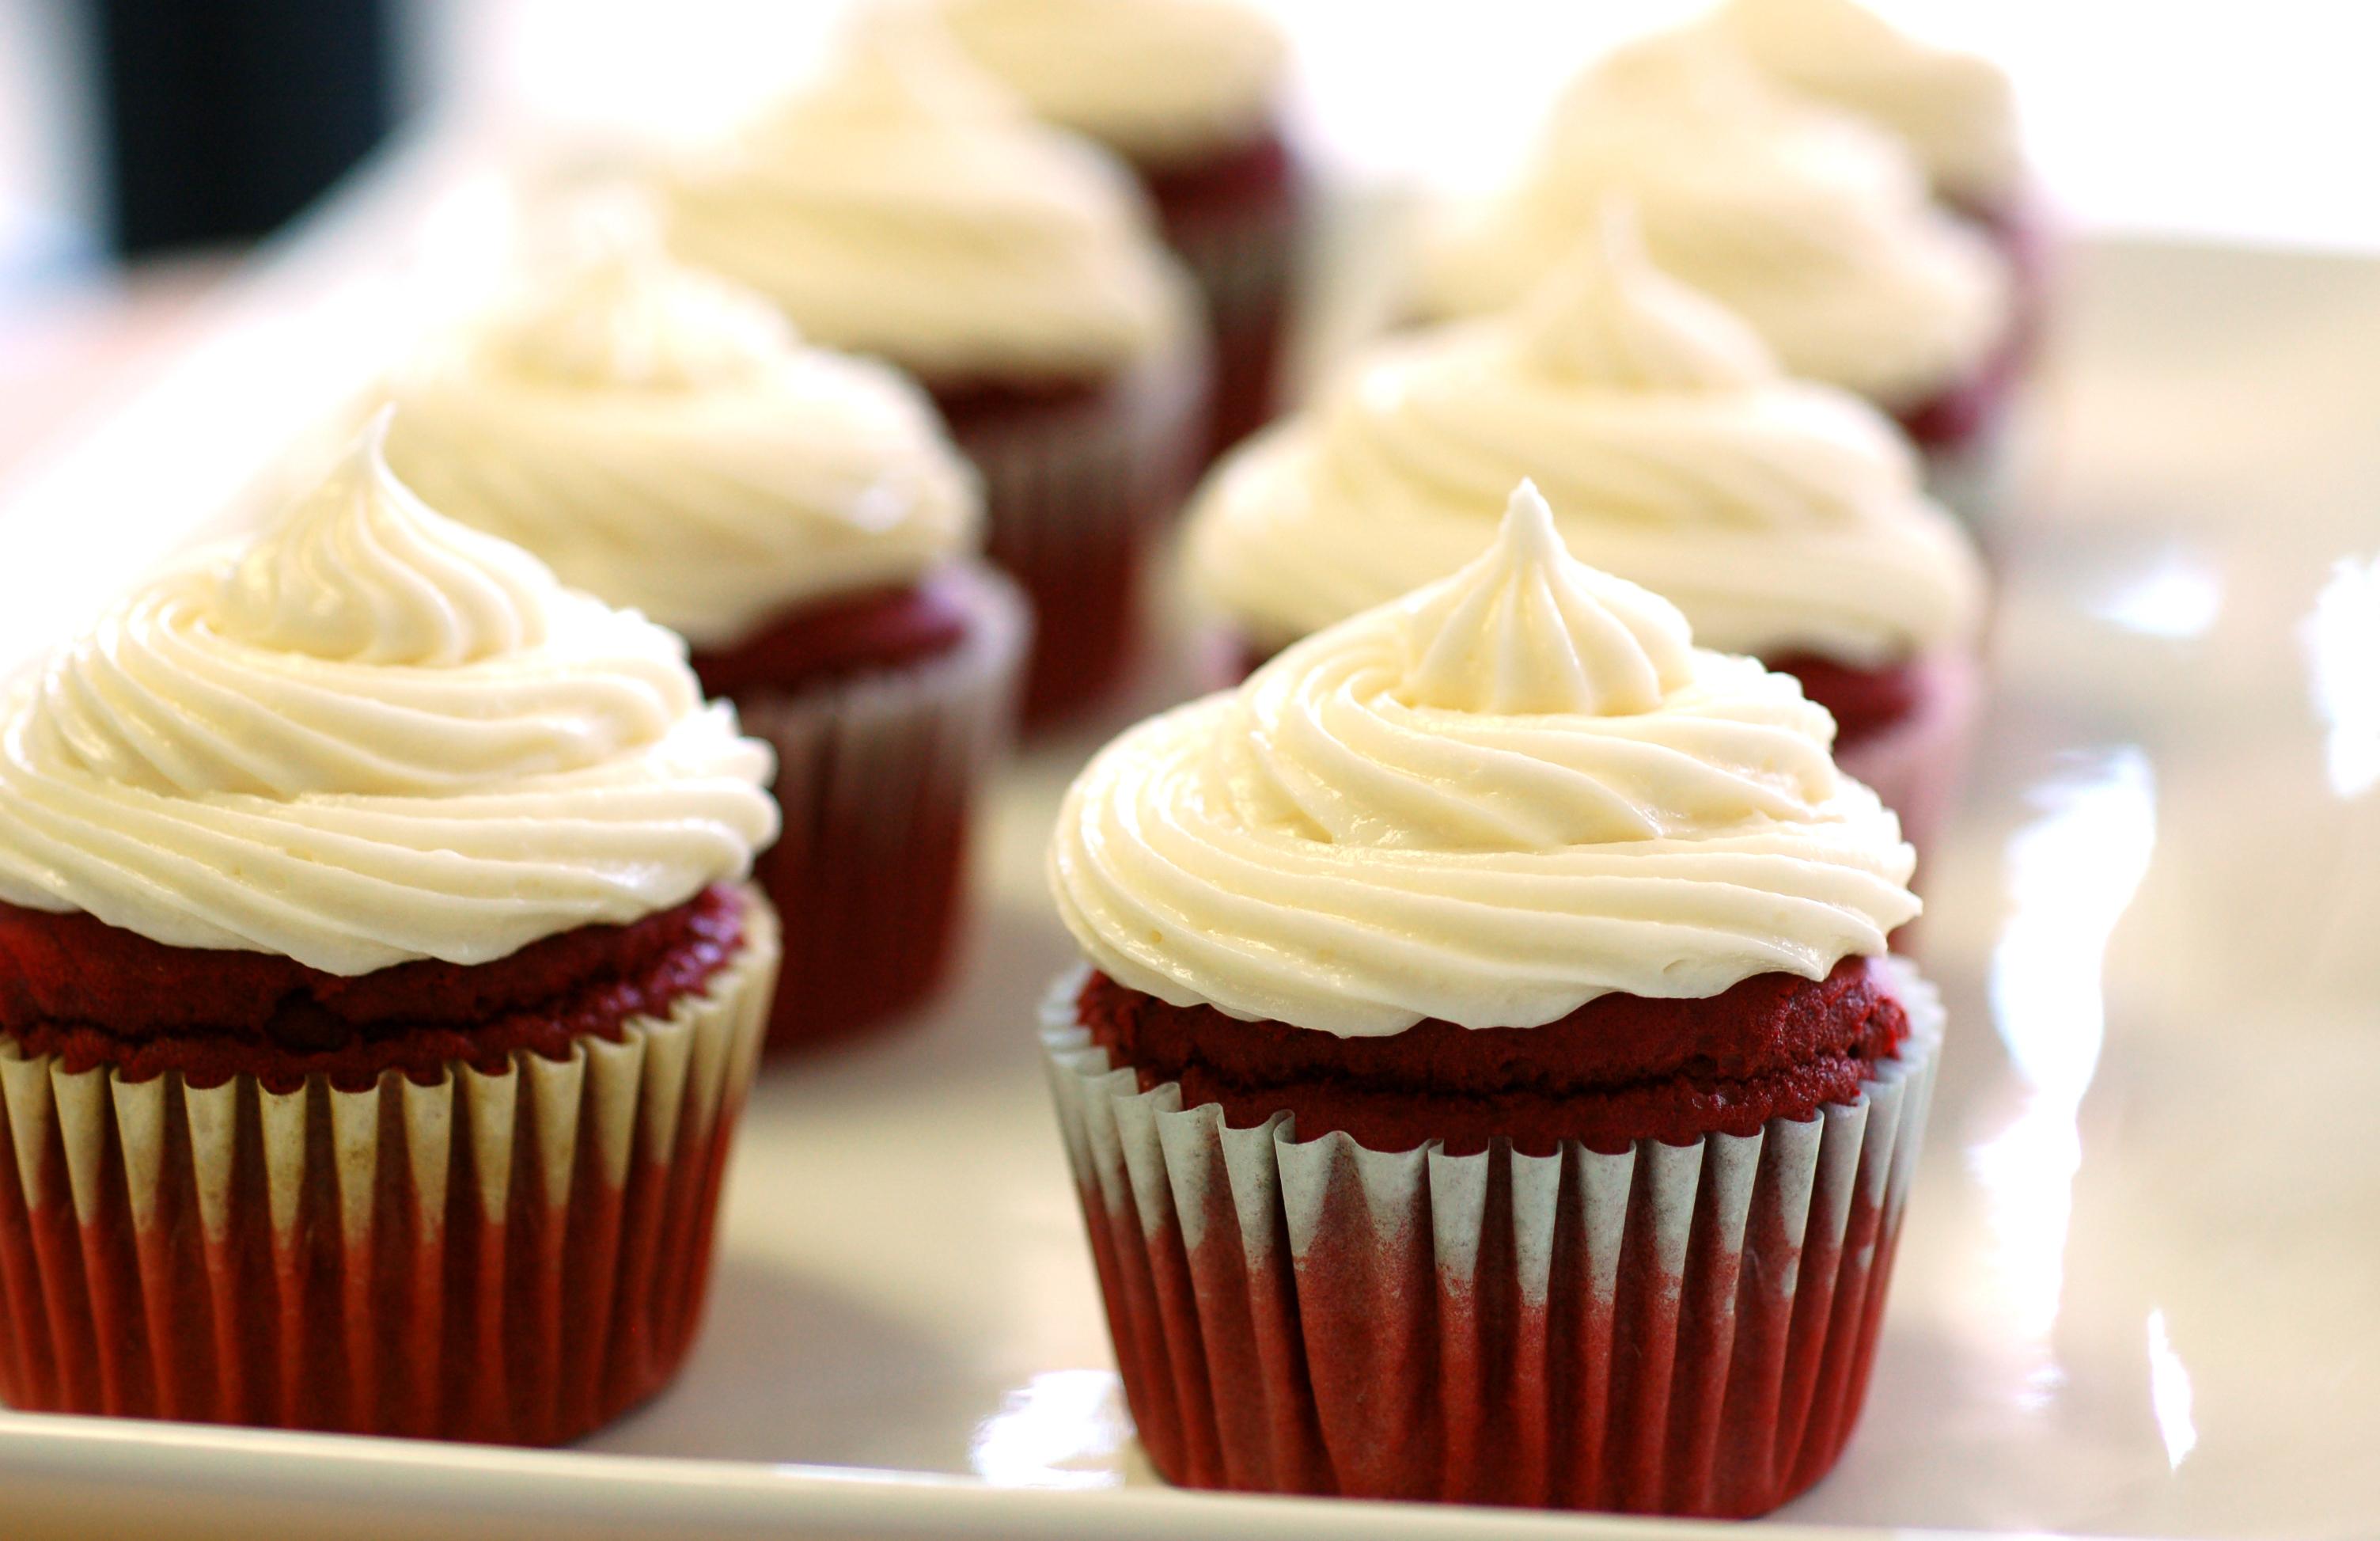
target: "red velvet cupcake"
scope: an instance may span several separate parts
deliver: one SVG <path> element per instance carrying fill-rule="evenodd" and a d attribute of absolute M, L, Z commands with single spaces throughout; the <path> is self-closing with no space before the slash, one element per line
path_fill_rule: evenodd
<path fill-rule="evenodd" d="M 2016 277 L 1982 232 L 1936 202 L 1924 168 L 1909 147 L 1871 121 L 1781 83 L 1705 26 L 1635 43 L 1584 74 L 1558 108 L 1536 154 L 1516 185 L 1444 235 L 1431 257 L 1420 309 L 1429 316 L 1472 315 L 1514 304 L 1576 245 L 1616 195 L 1634 202 L 1648 248 L 1663 268 L 1721 302 L 1758 330 L 1792 375 L 1851 389 L 1905 425 L 1934 465 L 1955 474 L 1993 444 L 2009 407 L 2025 341 Z"/>
<path fill-rule="evenodd" d="M 973 558 L 982 522 L 977 481 L 917 388 L 883 365 L 800 345 L 767 301 L 672 261 L 619 229 L 525 279 L 513 300 L 427 351 L 399 377 L 389 457 L 400 474 L 454 517 L 528 546 L 567 581 L 671 627 L 692 640 L 694 667 L 708 692 L 735 702 L 747 729 L 776 749 L 786 833 L 759 864 L 759 877 L 790 925 L 770 1043 L 808 1045 L 894 1020 L 944 979 L 956 937 L 974 795 L 1006 747 L 1025 658 L 1026 618 L 1011 583 Z"/>
<path fill-rule="evenodd" d="M 1199 595 L 1231 625 L 1240 654 L 1265 657 L 1294 639 L 1452 571 L 1486 545 L 1512 482 L 1530 476 L 1547 489 L 1573 552 L 1678 604 L 1704 645 L 1755 656 L 1799 679 L 1807 696 L 1837 714 L 1836 760 L 1900 813 L 1909 837 L 1924 853 L 1953 803 L 1977 703 L 1975 642 L 1985 581 L 1971 539 L 1922 489 L 1917 458 L 1888 420 L 1848 391 L 1789 378 L 1772 351 L 1742 321 L 1653 265 L 1622 207 L 1507 316 L 1410 334 L 1355 361 L 1334 392 L 1224 462 L 1193 501 L 1187 566 Z"/>
<path fill-rule="evenodd" d="M 1089 703 L 1122 678 L 1136 642 L 1137 596 L 1149 540 L 1185 490 L 1204 433 L 1207 354 L 1194 287 L 1163 248 L 1129 171 L 1094 146 L 1034 121 L 1020 102 L 966 60 L 937 25 L 914 12 L 886 10 L 854 31 L 822 79 L 708 162 L 686 167 L 668 181 L 669 241 L 683 258 L 753 286 L 817 343 L 886 359 L 924 383 L 983 482 L 988 555 L 1020 582 L 1038 622 L 1025 698 L 1027 720 L 1044 720 Z"/>
<path fill-rule="evenodd" d="M 246 551 L 195 561 L 140 591 L 8 692 L 0 779 L 0 1392 L 18 1408 L 520 1443 L 573 1439 L 661 1389 L 682 1362 L 699 1320 L 726 1151 L 764 1030 L 778 952 L 774 912 L 741 878 L 775 830 L 767 748 L 741 737 L 727 708 L 706 708 L 674 638 L 561 586 L 526 554 L 432 515 L 382 462 L 382 421 L 330 478 Z"/>
<path fill-rule="evenodd" d="M 1096 140 L 1131 164 L 1155 205 L 1166 239 L 1195 277 L 1205 299 L 1216 349 L 1210 459 L 1269 421 L 1278 410 L 1281 355 L 1298 251 L 1303 177 L 1281 119 L 1286 48 L 1269 20 L 1232 0 L 941 0 L 941 12 L 970 56 L 1018 92 L 1042 118 Z"/>
<path fill-rule="evenodd" d="M 1662 600 L 1570 560 L 1544 503 L 1524 483 L 1493 548 L 1456 576 L 1300 642 L 1239 688 L 1151 719 L 1095 757 L 1062 807 L 1050 865 L 1059 909 L 1090 960 L 1050 997 L 1042 1038 L 1126 1391 L 1144 1446 L 1167 1479 L 1193 1486 L 1704 1515 L 1764 1513 L 1824 1476 L 1852 1432 L 1864 1393 L 1942 1032 L 1938 1003 L 1886 941 L 1918 908 L 1894 818 L 1829 760 L 1830 721 L 1783 675 L 1693 646 L 1684 618 Z"/>

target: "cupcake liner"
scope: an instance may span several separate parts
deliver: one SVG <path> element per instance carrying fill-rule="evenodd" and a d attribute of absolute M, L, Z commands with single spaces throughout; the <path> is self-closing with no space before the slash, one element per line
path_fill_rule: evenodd
<path fill-rule="evenodd" d="M 1555 1154 L 1373 1150 L 1337 1131 L 1298 1144 L 1291 1115 L 1232 1130 L 1214 1106 L 1184 1108 L 1178 1082 L 1145 1091 L 1076 1025 L 1077 971 L 1046 1005 L 1041 1042 L 1131 1409 L 1148 1456 L 1168 1480 L 1186 1486 L 1742 1517 L 1768 1510 L 1817 1480 L 1833 1463 L 1859 1413 L 1937 1058 L 1943 1016 L 1934 993 L 1904 963 L 1887 962 L 1914 1032 L 1856 1099 L 1742 1138 L 1716 1134 L 1686 1146 L 1646 1141 L 1614 1156 L 1569 1141 Z"/>
<path fill-rule="evenodd" d="M 1927 658 L 1923 666 L 1925 679 L 1919 704 L 1902 722 L 1835 749 L 1838 769 L 1870 787 L 1900 816 L 1904 838 L 1925 856 L 1932 852 L 1957 803 L 1981 705 L 1980 670 L 1973 656 L 1953 651 Z"/>
<path fill-rule="evenodd" d="M 1209 462 L 1275 417 L 1280 406 L 1281 364 L 1296 266 L 1301 226 L 1298 200 L 1293 195 L 1248 201 L 1230 208 L 1196 207 L 1167 219 L 1168 240 L 1189 271 L 1205 299 L 1215 346 L 1212 394 L 1205 460 Z"/>
<path fill-rule="evenodd" d="M 1199 448 L 1208 376 L 1203 350 L 1189 348 L 1134 366 L 1095 397 L 1055 399 L 1044 410 L 953 415 L 951 433 L 982 475 L 986 497 L 988 556 L 1019 582 L 1034 610 L 1036 632 L 1023 709 L 1027 724 L 1050 720 L 1096 699 L 1121 678 L 1135 642 L 1143 571 L 1153 532 L 1184 495 Z"/>
<path fill-rule="evenodd" d="M 941 982 L 957 928 L 975 789 L 990 773 L 1009 744 L 1029 624 L 1023 602 L 1008 581 L 988 570 L 971 574 L 967 636 L 954 651 L 929 660 L 797 692 L 741 691 L 735 696 L 745 730 L 771 743 L 780 761 L 774 793 L 785 815 L 780 841 L 759 860 L 756 875 L 788 923 L 783 970 L 767 1039 L 771 1050 L 836 1036 L 884 1020 L 929 994 Z"/>
<path fill-rule="evenodd" d="M 753 894 L 742 955 L 667 1016 L 631 1019 L 616 1041 L 580 1036 L 561 1061 L 522 1052 L 494 1073 L 453 1062 L 426 1084 L 392 1070 L 353 1091 L 316 1075 L 285 1093 L 247 1075 L 202 1087 L 174 1072 L 133 1082 L 104 1067 L 78 1072 L 0 1037 L 0 1389 L 20 1409 L 533 1444 L 558 1443 L 589 1431 L 662 1388 L 683 1362 L 703 1303 L 721 1171 L 757 1058 L 778 957 L 775 916 Z"/>

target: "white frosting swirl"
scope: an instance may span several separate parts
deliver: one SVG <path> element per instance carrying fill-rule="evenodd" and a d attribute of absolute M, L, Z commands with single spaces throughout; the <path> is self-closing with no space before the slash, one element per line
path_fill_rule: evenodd
<path fill-rule="evenodd" d="M 1281 33 L 1263 16 L 1233 0 L 939 0 L 939 8 L 952 33 L 974 59 L 1014 90 L 1043 117 L 1092 137 L 1140 164 L 1160 165 L 1245 143 L 1266 130 L 1275 111 L 1287 54 Z"/>
<path fill-rule="evenodd" d="M 271 952 L 344 976 L 424 958 L 476 965 L 584 923 L 632 922 L 743 874 L 777 830 L 768 748 L 740 736 L 732 707 L 704 705 L 677 640 L 648 622 L 565 590 L 528 554 L 434 515 L 391 474 L 380 453 L 384 414 L 330 477 L 245 551 L 196 559 L 128 596 L 87 636 L 58 650 L 8 691 L 0 738 L 0 899 L 34 909 L 81 911 L 170 946 Z"/>
<path fill-rule="evenodd" d="M 2012 87 L 2005 72 L 1979 55 L 1930 45 L 1901 31 L 1853 0 L 1730 0 L 1710 24 L 1767 74 L 1794 90 L 1854 112 L 1893 132 L 1915 152 L 1939 195 L 1983 207 L 2005 202 L 2022 184 L 2024 162 Z"/>
<path fill-rule="evenodd" d="M 645 614 L 704 646 L 733 644 L 808 599 L 905 582 L 974 545 L 980 510 L 972 471 L 946 440 L 923 393 L 885 366 L 802 346 L 765 300 L 623 241 L 530 275 L 508 308 L 432 349 L 398 378 L 387 454 L 396 475 L 446 514 L 528 547 L 571 585 Z"/>
<path fill-rule="evenodd" d="M 1870 667 L 1970 639 L 1981 609 L 1982 566 L 1957 521 L 1923 494 L 1917 460 L 1896 428 L 1863 401 L 1836 388 L 1791 380 L 1742 321 L 1652 267 L 1624 214 L 1612 210 L 1598 242 L 1583 244 L 1516 313 L 1406 337 L 1356 366 L 1338 393 L 1242 451 L 1212 478 L 1193 507 L 1189 549 L 1194 582 L 1258 642 L 1274 646 L 1401 594 L 1470 560 L 1488 539 L 1511 485 L 1524 475 L 1538 480 L 1560 512 L 1564 538 L 1579 558 L 1650 588 L 1680 605 L 1706 646 L 1772 657 L 1801 650 Z"/>
<path fill-rule="evenodd" d="M 831 75 L 749 131 L 735 150 L 672 178 L 667 190 L 671 242 L 682 256 L 763 290 L 814 342 L 887 357 L 928 379 L 1100 373 L 1177 345 L 1192 314 L 1186 280 L 1160 246 L 1131 173 L 1099 147 L 1032 119 L 1022 104 L 964 58 L 946 36 L 906 13 L 884 13 L 851 35 Z"/>
<path fill-rule="evenodd" d="M 1444 235 L 1427 267 L 1422 305 L 1432 315 L 1468 315 L 1513 304 L 1575 246 L 1615 194 L 1637 204 L 1650 250 L 1662 266 L 1740 313 L 1767 339 L 1792 373 L 1848 387 L 1897 410 L 1914 406 L 1981 368 L 2003 341 L 2010 321 L 2008 275 L 1983 238 L 1931 203 L 1921 170 L 1902 148 L 1869 124 L 1773 86 L 1735 52 L 1692 34 L 1640 43 L 1609 58 L 1568 92 L 1535 162 L 1520 184 Z"/>
<path fill-rule="evenodd" d="M 1124 734 L 1095 758 L 1066 795 L 1050 852 L 1050 875 L 1061 914 L 1095 965 L 1125 985 L 1167 1000 L 1349 1036 L 1395 1033 L 1427 1017 L 1475 1028 L 1540 1026 L 1606 993 L 1705 998 L 1763 972 L 1821 978 L 1844 956 L 1883 954 L 1888 934 L 1920 909 L 1907 887 L 1915 857 L 1873 793 L 1835 770 L 1830 716 L 1755 661 L 1693 648 L 1685 620 L 1663 600 L 1569 558 L 1543 500 L 1524 483 L 1490 550 L 1451 578 L 1319 633 L 1283 653 L 1238 689 L 1172 710 Z"/>

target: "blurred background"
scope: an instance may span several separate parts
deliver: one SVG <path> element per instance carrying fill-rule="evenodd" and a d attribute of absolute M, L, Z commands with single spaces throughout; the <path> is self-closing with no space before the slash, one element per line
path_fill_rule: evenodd
<path fill-rule="evenodd" d="M 800 72 L 843 6 L 832 0 L 0 0 L 0 472 L 139 371 L 237 259 L 389 139 L 465 130 L 486 139 L 707 132 Z M 2367 71 L 2380 39 L 2380 8 L 2319 0 L 2264 0 L 2248 18 L 2237 4 L 2107 0 L 1879 0 L 1876 8 L 1916 31 L 1976 48 L 2009 65 L 2020 85 L 2033 149 L 2053 196 L 2082 229 L 2380 250 L 2380 199 L 2372 196 L 2380 111 Z M 1457 185 L 1508 164 L 1558 84 L 1601 46 L 1696 8 L 1691 0 L 1487 0 L 1386 6 L 1360 0 L 1269 0 L 1300 46 L 1309 138 L 1354 186 Z"/>

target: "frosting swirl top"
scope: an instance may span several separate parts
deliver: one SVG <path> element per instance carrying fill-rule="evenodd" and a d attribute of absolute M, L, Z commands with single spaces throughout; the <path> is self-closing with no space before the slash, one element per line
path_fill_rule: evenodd
<path fill-rule="evenodd" d="M 334 974 L 354 975 L 419 959 L 477 965 L 585 923 L 632 922 L 743 874 L 777 831 L 769 749 L 739 735 L 732 707 L 704 705 L 677 640 L 645 620 L 568 591 L 527 553 L 434 515 L 390 472 L 382 456 L 384 413 L 331 475 L 246 549 L 192 559 L 126 597 L 93 629 L 12 684 L 0 713 L 0 900 L 45 911 L 79 911 L 169 946 L 270 952 Z"/>
<path fill-rule="evenodd" d="M 431 349 L 398 377 L 387 452 L 392 469 L 427 500 L 454 517 L 522 544 L 551 564 L 565 582 L 641 612 L 705 646 L 735 643 L 788 608 L 819 597 L 904 583 L 975 544 L 980 511 L 972 471 L 947 441 L 923 393 L 884 365 L 802 346 L 767 301 L 630 240 L 613 239 L 526 276 L 509 305 Z"/>
<path fill-rule="evenodd" d="M 850 34 L 832 73 L 749 130 L 734 149 L 668 181 L 669 240 L 684 258 L 759 287 L 814 342 L 887 357 L 929 380 L 1105 372 L 1177 344 L 1192 313 L 1185 278 L 1160 247 L 1130 172 L 1097 145 L 1032 119 L 1022 103 L 977 67 L 927 18 L 888 10 Z"/>
<path fill-rule="evenodd" d="M 1900 31 L 1853 0 L 1730 0 L 1710 22 L 1721 35 L 1742 49 L 1763 71 L 1793 89 L 1858 114 L 1892 131 L 1916 153 L 1938 194 L 1985 206 L 2005 200 L 2022 180 L 2024 165 L 2013 91 L 2004 71 L 1976 55 L 1933 46 Z"/>
<path fill-rule="evenodd" d="M 1347 1036 L 1392 1034 L 1427 1017 L 1474 1028 L 1541 1026 L 1609 992 L 1700 999 L 1763 972 L 1822 978 L 1843 956 L 1884 953 L 1888 934 L 1920 908 L 1906 887 L 1915 862 L 1893 815 L 1832 764 L 1830 716 L 1755 661 L 1694 648 L 1684 618 L 1662 599 L 1570 558 L 1544 501 L 1524 483 L 1491 548 L 1453 577 L 1324 630 L 1286 650 L 1238 689 L 1164 713 L 1123 735 L 1092 761 L 1064 799 L 1049 863 L 1060 913 L 1095 965 L 1125 985 L 1165 999 Z"/>
<path fill-rule="evenodd" d="M 941 11 L 953 34 L 974 59 L 1021 94 L 1038 116 L 1090 136 L 1138 162 L 1159 165 L 1246 141 L 1263 131 L 1271 118 L 1285 63 L 1284 41 L 1267 18 L 1234 0 L 941 0 Z"/>
<path fill-rule="evenodd" d="M 1809 650 L 1855 667 L 1876 667 L 1968 639 L 1979 617 L 1982 567 L 1956 521 L 1923 494 L 1916 459 L 1892 423 L 1846 391 L 1788 379 L 1767 347 L 1739 319 L 1651 265 L 1622 207 L 1611 208 L 1599 233 L 1548 275 L 1519 312 L 1397 340 L 1348 375 L 1341 391 L 1240 452 L 1209 483 L 1193 508 L 1189 552 L 1194 582 L 1260 643 L 1276 646 L 1452 570 L 1478 552 L 1513 482 L 1533 475 L 1546 487 L 1575 555 L 1674 600 L 1707 646 L 1771 657 Z"/>
<path fill-rule="evenodd" d="M 1932 204 L 1920 169 L 1900 146 L 1867 123 L 1772 85 L 1734 51 L 1695 34 L 1644 42 L 1611 56 L 1570 90 L 1524 180 L 1443 235 L 1426 267 L 1422 305 L 1433 315 L 1465 315 L 1512 305 L 1579 242 L 1614 195 L 1636 203 L 1650 251 L 1662 266 L 1741 314 L 1768 341 L 1791 373 L 1849 387 L 1896 410 L 1912 407 L 1981 367 L 2003 340 L 2010 319 L 2008 275 L 1982 237 Z"/>

